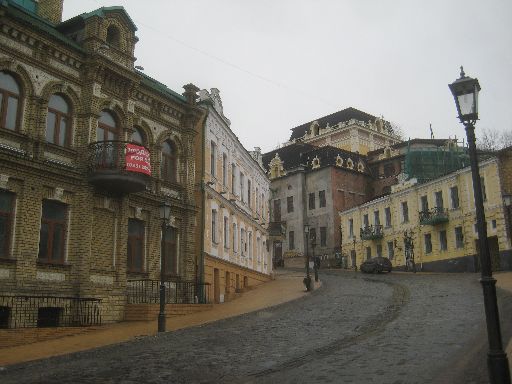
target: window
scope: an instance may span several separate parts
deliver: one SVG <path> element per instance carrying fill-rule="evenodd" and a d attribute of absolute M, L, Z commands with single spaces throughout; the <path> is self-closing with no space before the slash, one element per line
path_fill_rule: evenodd
<path fill-rule="evenodd" d="M 443 230 L 439 232 L 439 236 L 440 250 L 442 251 L 447 250 L 447 237 L 446 230 Z"/>
<path fill-rule="evenodd" d="M 107 32 L 106 41 L 109 45 L 111 45 L 115 47 L 119 47 L 120 43 L 120 35 L 119 30 L 116 26 L 112 25 L 111 25 L 107 28 Z"/>
<path fill-rule="evenodd" d="M 146 142 L 144 131 L 139 127 L 134 127 L 134 130 L 131 136 L 131 141 L 138 144 L 143 146 L 144 144 L 145 146 Z"/>
<path fill-rule="evenodd" d="M 288 249 L 291 250 L 295 249 L 294 240 L 294 231 L 289 231 L 288 238 L 289 242 Z"/>
<path fill-rule="evenodd" d="M 161 175 L 163 180 L 170 182 L 177 182 L 177 162 L 176 149 L 174 144 L 170 141 L 165 141 L 162 145 L 162 152 Z"/>
<path fill-rule="evenodd" d="M 366 247 L 366 258 L 367 260 L 371 259 L 371 247 Z"/>
<path fill-rule="evenodd" d="M 232 228 L 233 226 L 233 241 L 232 239 L 233 245 L 233 252 L 237 252 L 238 251 L 237 234 L 237 227 L 236 223 L 233 223 Z"/>
<path fill-rule="evenodd" d="M 309 208 L 310 210 L 315 209 L 315 193 L 309 193 Z"/>
<path fill-rule="evenodd" d="M 444 206 L 443 198 L 442 193 L 442 191 L 439 191 L 435 192 L 435 198 L 436 206 L 439 210 L 443 210 Z"/>
<path fill-rule="evenodd" d="M 211 221 L 211 238 L 213 243 L 217 243 L 217 238 L 216 233 L 217 227 L 216 229 L 217 215 L 217 210 L 213 209 L 212 208 Z"/>
<path fill-rule="evenodd" d="M 280 222 L 281 220 L 281 204 L 280 199 L 276 199 L 275 201 L 274 199 L 274 210 L 273 208 L 274 220 L 276 222 Z"/>
<path fill-rule="evenodd" d="M 326 227 L 320 227 L 320 246 L 322 247 L 326 247 L 326 240 L 327 234 Z"/>
<path fill-rule="evenodd" d="M 364 214 L 363 217 L 363 226 L 366 227 L 364 228 L 369 227 L 369 218 L 368 214 Z"/>
<path fill-rule="evenodd" d="M 425 251 L 426 254 L 428 254 L 432 253 L 432 243 L 431 234 L 429 233 L 424 235 Z"/>
<path fill-rule="evenodd" d="M 228 217 L 224 216 L 224 226 L 223 230 L 224 234 L 224 247 L 227 248 L 229 247 L 229 221 Z"/>
<path fill-rule="evenodd" d="M 240 193 L 240 197 L 241 201 L 245 201 L 244 194 L 245 177 L 243 173 L 241 171 L 240 174 L 240 190 L 239 188 Z"/>
<path fill-rule="evenodd" d="M 19 114 L 20 114 L 20 87 L 14 77 L 7 73 L 0 70 L 0 127 L 12 130 L 17 130 Z"/>
<path fill-rule="evenodd" d="M 408 204 L 406 201 L 401 203 L 402 211 L 402 222 L 407 222 L 409 221 L 408 208 Z"/>
<path fill-rule="evenodd" d="M 0 259 L 4 259 L 9 258 L 10 252 L 10 248 L 11 234 L 14 216 L 14 207 L 15 195 L 11 193 L 3 191 L 0 191 Z"/>
<path fill-rule="evenodd" d="M 395 173 L 395 169 L 393 164 L 391 163 L 389 163 L 384 165 L 384 175 L 386 178 L 389 177 L 393 176 Z"/>
<path fill-rule="evenodd" d="M 376 211 L 374 211 L 374 222 L 375 226 L 380 226 L 380 215 L 378 210 Z"/>
<path fill-rule="evenodd" d="M 376 249 L 377 258 L 378 257 L 382 257 L 382 246 L 381 244 L 377 244 Z"/>
<path fill-rule="evenodd" d="M 290 213 L 294 211 L 293 198 L 293 196 L 288 196 L 287 199 L 287 212 Z"/>
<path fill-rule="evenodd" d="M 481 183 L 482 197 L 483 201 L 486 201 L 487 199 L 485 183 L 485 178 L 483 177 L 480 178 Z"/>
<path fill-rule="evenodd" d="M 38 258 L 41 261 L 52 263 L 64 263 L 64 255 L 66 232 L 67 206 L 61 203 L 49 200 L 43 200 L 42 209 L 42 213 L 40 233 L 39 251 Z"/>
<path fill-rule="evenodd" d="M 385 210 L 385 223 L 386 227 L 391 227 L 391 211 L 390 207 L 386 207 Z"/>
<path fill-rule="evenodd" d="M 217 148 L 216 144 L 212 141 L 211 140 L 210 151 L 210 173 L 212 177 L 216 177 L 216 152 Z"/>
<path fill-rule="evenodd" d="M 349 237 L 352 238 L 354 237 L 354 229 L 353 220 L 351 217 L 348 222 L 349 224 Z"/>
<path fill-rule="evenodd" d="M 178 275 L 178 255 L 177 240 L 178 236 L 177 229 L 172 227 L 166 227 L 164 234 L 164 260 L 165 266 L 164 270 L 166 275 Z"/>
<path fill-rule="evenodd" d="M 452 209 L 456 209 L 459 208 L 459 202 L 458 187 L 456 186 L 450 188 L 451 204 Z"/>
<path fill-rule="evenodd" d="M 240 251 L 242 256 L 245 256 L 247 250 L 247 246 L 245 236 L 245 230 L 242 228 L 240 231 Z"/>
<path fill-rule="evenodd" d="M 248 179 L 247 182 L 247 202 L 250 208 L 251 202 L 251 180 Z"/>
<path fill-rule="evenodd" d="M 141 220 L 129 219 L 128 222 L 128 233 L 127 256 L 127 268 L 128 272 L 143 272 L 144 248 L 144 237 L 145 233 L 144 224 Z"/>
<path fill-rule="evenodd" d="M 393 260 L 394 256 L 394 245 L 393 241 L 388 241 L 387 244 L 388 258 L 391 260 Z"/>
<path fill-rule="evenodd" d="M 0 329 L 5 329 L 9 328 L 10 310 L 10 308 L 6 306 L 0 306 Z"/>
<path fill-rule="evenodd" d="M 316 243 L 316 228 L 310 228 L 309 233 L 309 241 L 312 243 Z"/>
<path fill-rule="evenodd" d="M 455 236 L 456 248 L 463 248 L 464 246 L 464 240 L 462 228 L 460 225 L 459 227 L 455 227 Z"/>
<path fill-rule="evenodd" d="M 232 164 L 231 167 L 231 190 L 232 194 L 235 194 L 236 184 L 236 168 L 235 164 Z"/>
<path fill-rule="evenodd" d="M 227 156 L 224 152 L 223 154 L 222 164 L 223 170 L 223 185 L 226 186 L 227 186 L 228 169 L 227 160 Z"/>
<path fill-rule="evenodd" d="M 421 197 L 421 211 L 423 212 L 427 212 L 429 209 L 428 203 L 428 199 L 426 195 L 422 196 Z"/>
<path fill-rule="evenodd" d="M 319 207 L 321 208 L 326 206 L 326 201 L 325 190 L 321 190 L 323 191 L 319 191 Z"/>
<path fill-rule="evenodd" d="M 47 142 L 63 146 L 70 146 L 71 140 L 71 126 L 70 109 L 66 100 L 60 95 L 55 94 L 50 97 L 48 105 L 47 119 L 46 124 L 46 138 Z"/>
<path fill-rule="evenodd" d="M 106 141 L 117 140 L 119 130 L 116 121 L 114 117 L 109 111 L 104 110 L 100 112 L 100 116 L 98 122 L 98 126 L 96 132 L 96 137 L 97 141 Z"/>
<path fill-rule="evenodd" d="M 497 222 L 494 218 L 491 222 L 491 225 L 492 229 L 496 229 L 497 227 Z"/>
<path fill-rule="evenodd" d="M 248 247 L 248 254 L 249 258 L 252 258 L 253 254 L 252 234 L 252 233 L 253 232 L 248 231 L 248 240 L 246 248 L 246 251 Z"/>

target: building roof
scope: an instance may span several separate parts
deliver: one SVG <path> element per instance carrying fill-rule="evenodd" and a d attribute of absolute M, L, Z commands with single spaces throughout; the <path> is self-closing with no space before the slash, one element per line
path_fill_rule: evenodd
<path fill-rule="evenodd" d="M 90 18 L 95 16 L 103 18 L 105 17 L 107 13 L 112 12 L 121 12 L 124 16 L 128 22 L 133 31 L 138 30 L 135 24 L 129 15 L 126 11 L 123 6 L 111 6 L 109 7 L 102 7 L 95 10 L 78 15 L 60 24 L 63 29 L 69 25 L 74 24 L 78 21 L 84 21 Z"/>
<path fill-rule="evenodd" d="M 289 141 L 303 137 L 310 127 L 313 122 L 317 121 L 322 128 L 328 124 L 331 126 L 335 125 L 341 122 L 345 122 L 353 119 L 366 122 L 370 121 L 374 121 L 376 117 L 365 112 L 363 112 L 352 107 L 350 107 L 334 113 L 314 120 L 291 129 L 292 133 Z"/>
<path fill-rule="evenodd" d="M 269 163 L 275 156 L 277 153 L 283 164 L 285 170 L 295 168 L 301 164 L 302 164 L 301 158 L 301 154 L 308 152 L 317 147 L 310 144 L 302 143 L 294 143 L 272 151 L 262 155 L 262 159 L 265 170 L 269 168 Z"/>
<path fill-rule="evenodd" d="M 164 84 L 156 80 L 140 71 L 136 70 L 136 73 L 141 76 L 141 83 L 149 88 L 158 92 L 166 96 L 170 96 L 183 102 L 186 102 L 186 98 L 182 95 L 174 91 L 169 88 Z"/>

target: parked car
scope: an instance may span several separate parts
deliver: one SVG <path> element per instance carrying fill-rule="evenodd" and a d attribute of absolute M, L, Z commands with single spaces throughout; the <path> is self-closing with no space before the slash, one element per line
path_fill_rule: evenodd
<path fill-rule="evenodd" d="M 384 271 L 391 272 L 392 268 L 391 262 L 388 258 L 384 257 L 375 257 L 371 259 L 364 261 L 360 266 L 360 270 L 365 273 L 379 273 Z"/>

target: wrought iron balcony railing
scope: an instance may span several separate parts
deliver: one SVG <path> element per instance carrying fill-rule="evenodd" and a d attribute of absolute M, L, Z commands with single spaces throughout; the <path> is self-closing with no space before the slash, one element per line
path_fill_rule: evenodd
<path fill-rule="evenodd" d="M 90 298 L 71 297 L 28 295 L 0 295 L 0 328 L 21 328 L 44 327 L 79 327 L 101 325 L 101 320 L 100 299 Z"/>
<path fill-rule="evenodd" d="M 282 237 L 286 235 L 286 222 L 284 221 L 272 221 L 270 222 L 269 223 L 268 230 L 269 236 L 276 237 Z"/>
<path fill-rule="evenodd" d="M 431 209 L 422 211 L 419 212 L 419 220 L 421 225 L 435 225 L 447 222 L 449 221 L 447 209 L 436 207 Z"/>
<path fill-rule="evenodd" d="M 122 194 L 138 192 L 145 190 L 149 182 L 151 174 L 150 153 L 148 149 L 138 144 L 130 142 L 110 140 L 111 141 L 102 141 L 89 144 L 88 153 L 88 171 L 89 181 L 98 188 L 117 194 Z"/>
<path fill-rule="evenodd" d="M 362 240 L 370 240 L 381 239 L 383 236 L 383 226 L 381 225 L 370 225 L 364 227 L 360 229 L 360 236 Z"/>
<path fill-rule="evenodd" d="M 199 284 L 192 281 L 164 281 L 166 293 L 165 300 L 167 304 L 192 304 L 197 303 L 202 304 L 206 304 L 210 303 L 210 284 L 206 283 Z M 160 298 L 159 294 L 160 284 L 159 280 L 142 279 L 140 280 L 131 280 L 127 282 L 127 302 L 130 304 L 155 304 L 159 303 Z"/>

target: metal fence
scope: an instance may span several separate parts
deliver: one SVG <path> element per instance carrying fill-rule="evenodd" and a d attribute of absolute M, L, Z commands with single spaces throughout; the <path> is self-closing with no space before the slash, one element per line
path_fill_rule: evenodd
<path fill-rule="evenodd" d="M 210 303 L 210 284 L 206 283 L 200 284 L 194 282 L 184 281 L 165 281 L 165 302 L 168 304 L 205 304 Z M 130 304 L 140 304 L 144 303 L 151 304 L 155 304 L 159 303 L 160 281 L 156 280 L 143 279 L 141 280 L 131 280 L 127 282 L 127 302 Z"/>
<path fill-rule="evenodd" d="M 25 295 L 0 295 L 0 328 L 20 328 L 43 327 L 80 327 L 97 325 L 101 325 L 101 316 L 100 299 L 90 298 L 47 296 Z"/>

